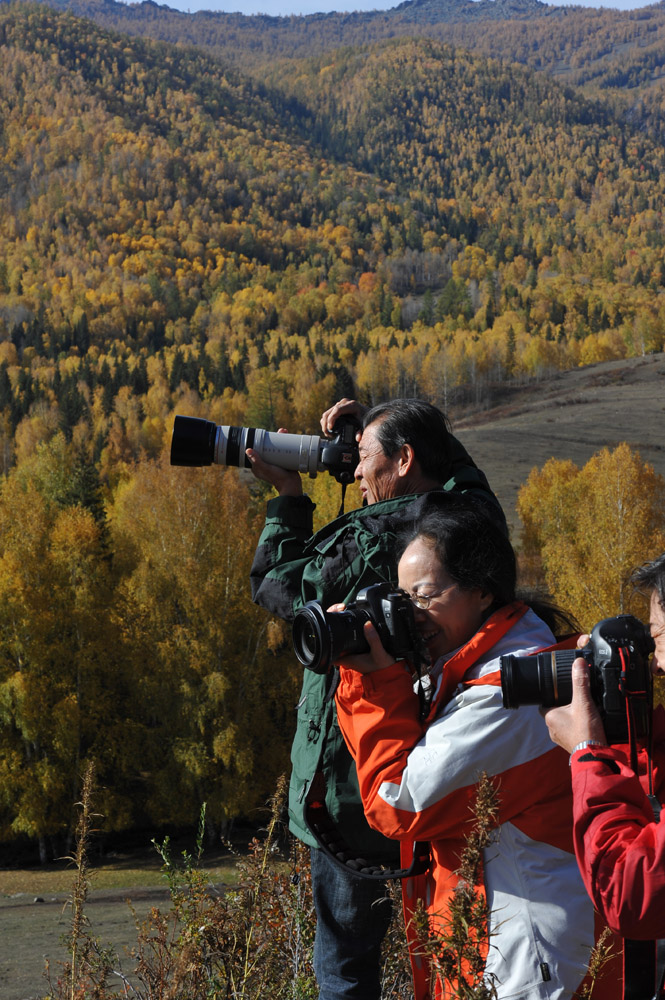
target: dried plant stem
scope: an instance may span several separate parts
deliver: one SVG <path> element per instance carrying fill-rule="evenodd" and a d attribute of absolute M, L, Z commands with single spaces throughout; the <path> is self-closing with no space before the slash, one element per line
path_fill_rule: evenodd
<path fill-rule="evenodd" d="M 473 809 L 474 822 L 465 844 L 456 873 L 459 880 L 450 900 L 448 913 L 440 915 L 435 929 L 431 927 L 426 914 L 422 912 L 416 914 L 416 922 L 424 956 L 428 958 L 437 977 L 450 993 L 445 994 L 464 1000 L 495 1000 L 497 995 L 493 977 L 485 975 L 485 951 L 489 944 L 489 914 L 485 894 L 479 887 L 483 861 L 483 851 L 490 843 L 498 822 L 499 799 L 497 789 L 489 776 L 483 772 L 478 779 Z"/>
<path fill-rule="evenodd" d="M 84 909 L 90 886 L 88 859 L 88 851 L 93 814 L 91 810 L 95 770 L 94 764 L 91 760 L 86 766 L 83 777 L 81 802 L 77 804 L 80 808 L 76 832 L 76 847 L 73 859 L 76 869 L 76 874 L 71 897 L 72 913 L 70 945 L 71 956 L 70 1000 L 76 1000 L 79 965 L 79 946 L 83 936 L 86 920 Z"/>
<path fill-rule="evenodd" d="M 250 975 L 252 968 L 258 957 L 258 951 L 253 961 L 251 956 L 253 949 L 254 938 L 256 929 L 259 923 L 261 893 L 262 885 L 268 866 L 270 852 L 275 841 L 278 822 L 280 818 L 281 808 L 286 792 L 286 780 L 283 775 L 279 781 L 275 792 L 270 801 L 271 813 L 258 870 L 255 877 L 251 893 L 251 907 L 252 913 L 245 941 L 243 965 L 240 990 L 238 994 L 240 1000 L 244 1000 L 246 993 L 246 987 L 250 980 Z"/>
<path fill-rule="evenodd" d="M 603 971 L 606 965 L 614 956 L 613 946 L 611 940 L 612 935 L 610 930 L 607 926 L 599 937 L 591 953 L 590 960 L 588 968 L 589 984 L 584 987 L 579 996 L 579 1000 L 591 1000 L 598 981 L 603 976 Z"/>

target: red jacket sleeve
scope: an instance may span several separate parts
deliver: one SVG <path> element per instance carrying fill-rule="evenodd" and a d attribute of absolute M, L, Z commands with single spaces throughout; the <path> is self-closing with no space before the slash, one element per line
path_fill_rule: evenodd
<path fill-rule="evenodd" d="M 597 908 L 606 919 L 610 927 L 624 937 L 636 939 L 652 939 L 665 937 L 665 823 L 655 821 L 652 807 L 639 778 L 630 768 L 624 752 L 616 747 L 599 748 L 593 747 L 576 753 L 572 762 L 574 809 L 574 835 L 576 855 L 587 889 Z"/>

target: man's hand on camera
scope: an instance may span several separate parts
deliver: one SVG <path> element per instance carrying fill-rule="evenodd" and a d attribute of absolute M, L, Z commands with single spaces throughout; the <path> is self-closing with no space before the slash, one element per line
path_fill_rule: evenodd
<path fill-rule="evenodd" d="M 593 741 L 607 746 L 607 741 L 601 717 L 590 693 L 589 666 L 582 657 L 575 659 L 572 668 L 572 700 L 570 704 L 542 711 L 552 739 L 569 753 L 579 744 L 586 741 Z"/>
<path fill-rule="evenodd" d="M 370 652 L 346 656 L 340 665 L 356 670 L 364 674 L 372 673 L 392 665 L 396 659 L 386 651 L 382 644 L 377 631 L 371 622 L 367 621 L 363 627 L 364 636 L 370 648 Z M 330 607 L 328 612 L 340 612 L 345 610 L 345 604 L 338 604 Z"/>
<path fill-rule="evenodd" d="M 345 397 L 340 400 L 322 414 L 320 422 L 322 430 L 325 435 L 331 435 L 333 432 L 334 424 L 340 416 L 349 416 L 354 418 L 361 424 L 366 408 L 356 400 L 352 400 Z M 356 440 L 360 440 L 361 432 L 359 431 L 356 436 Z"/>
<path fill-rule="evenodd" d="M 251 470 L 256 478 L 273 486 L 280 496 L 301 496 L 303 492 L 301 478 L 298 472 L 284 469 L 275 465 L 265 462 L 255 450 L 250 448 L 245 451 L 251 463 Z M 279 428 L 279 433 L 287 433 L 286 428 Z"/>

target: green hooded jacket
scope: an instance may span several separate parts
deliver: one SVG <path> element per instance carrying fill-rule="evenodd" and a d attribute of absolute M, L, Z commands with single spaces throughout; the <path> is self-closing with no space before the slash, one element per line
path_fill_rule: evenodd
<path fill-rule="evenodd" d="M 252 598 L 256 603 L 289 622 L 297 610 L 309 601 L 320 601 L 324 608 L 336 603 L 349 603 L 362 588 L 381 582 L 397 581 L 396 536 L 401 529 L 420 518 L 430 506 L 445 503 L 445 495 L 468 495 L 487 505 L 487 512 L 506 530 L 505 517 L 485 478 L 461 444 L 453 438 L 451 476 L 440 490 L 399 496 L 345 513 L 313 535 L 313 503 L 307 496 L 274 498 L 268 502 L 265 522 L 251 570 Z M 317 768 L 324 771 L 327 809 L 345 840 L 359 854 L 381 863 L 396 864 L 399 846 L 370 828 L 364 817 L 354 763 L 341 736 L 330 689 L 332 672 L 324 676 L 305 669 L 301 696 L 297 706 L 297 726 L 291 754 L 292 766 L 289 794 L 290 827 L 295 836 L 311 846 L 319 846 L 304 820 L 304 796 Z"/>

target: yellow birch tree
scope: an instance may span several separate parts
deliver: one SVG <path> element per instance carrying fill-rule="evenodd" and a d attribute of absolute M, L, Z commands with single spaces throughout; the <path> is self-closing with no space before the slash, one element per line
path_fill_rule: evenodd
<path fill-rule="evenodd" d="M 550 459 L 541 470 L 534 469 L 518 495 L 518 511 L 524 526 L 523 547 L 526 558 L 539 553 L 548 588 L 555 600 L 574 614 L 586 630 L 602 618 L 629 612 L 641 615 L 645 612 L 643 599 L 634 593 L 628 579 L 635 567 L 659 554 L 665 549 L 665 480 L 623 442 L 613 452 L 606 448 L 596 454 L 580 469 L 571 462 Z"/>

